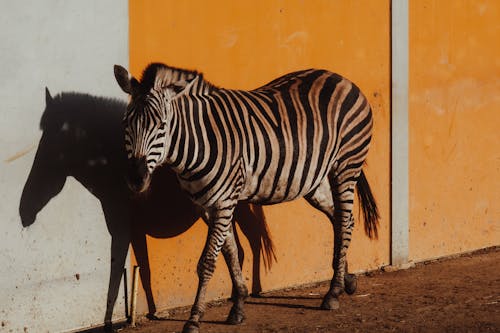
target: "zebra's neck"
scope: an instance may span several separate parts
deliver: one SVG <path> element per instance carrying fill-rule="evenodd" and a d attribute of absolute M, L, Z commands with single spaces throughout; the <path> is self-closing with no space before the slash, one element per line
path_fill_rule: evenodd
<path fill-rule="evenodd" d="M 176 100 L 172 107 L 173 115 L 170 128 L 170 141 L 167 148 L 167 163 L 177 174 L 181 180 L 192 182 L 200 181 L 218 170 L 222 170 L 221 165 L 234 165 L 239 159 L 243 158 L 245 142 L 244 136 L 237 138 L 237 133 L 242 133 L 242 123 L 232 118 L 240 116 L 231 115 L 228 111 L 231 107 L 227 95 L 235 92 L 231 90 L 212 88 L 208 94 L 196 94 L 182 96 Z"/>
<path fill-rule="evenodd" d="M 169 130 L 170 135 L 167 141 L 166 153 L 166 163 L 181 177 L 191 177 L 206 161 L 205 156 L 210 156 L 215 139 L 210 128 L 206 123 L 208 119 L 207 113 L 210 108 L 210 94 L 213 90 L 213 87 L 206 84 L 200 84 L 196 90 L 178 97 L 172 103 L 172 119 L 170 123 Z"/>

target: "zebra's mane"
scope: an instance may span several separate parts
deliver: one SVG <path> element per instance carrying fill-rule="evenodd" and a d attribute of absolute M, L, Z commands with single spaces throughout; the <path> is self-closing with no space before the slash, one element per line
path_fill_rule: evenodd
<path fill-rule="evenodd" d="M 165 83 L 174 83 L 181 80 L 187 80 L 189 81 L 197 77 L 206 84 L 211 87 L 215 87 L 210 83 L 203 79 L 203 74 L 195 70 L 191 70 L 183 69 L 171 66 L 161 63 L 151 63 L 144 69 L 140 83 L 141 87 L 144 92 L 148 91 L 155 86 L 156 81 L 160 79 Z"/>

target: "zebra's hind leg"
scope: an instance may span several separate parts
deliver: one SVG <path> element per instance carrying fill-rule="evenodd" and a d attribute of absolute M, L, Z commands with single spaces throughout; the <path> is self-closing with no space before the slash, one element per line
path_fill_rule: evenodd
<path fill-rule="evenodd" d="M 339 297 L 346 288 L 347 294 L 352 294 L 356 288 L 356 276 L 347 273 L 346 253 L 350 242 L 353 225 L 352 213 L 352 205 L 354 184 L 350 184 L 346 187 L 340 187 L 335 182 L 331 182 L 325 179 L 316 190 L 305 197 L 310 204 L 327 215 L 332 224 L 334 232 L 334 246 L 333 267 L 334 273 L 328 293 L 324 297 L 321 308 L 330 310 L 339 308 Z"/>
<path fill-rule="evenodd" d="M 350 244 L 353 225 L 352 211 L 354 198 L 355 181 L 349 180 L 354 178 L 349 177 L 345 174 L 342 175 L 345 181 L 340 181 L 338 177 L 331 177 L 330 180 L 335 208 L 334 213 L 334 217 L 335 223 L 333 224 L 334 232 L 334 252 L 333 265 L 334 273 L 328 293 L 325 296 L 321 308 L 326 309 L 335 309 L 339 307 L 338 296 L 345 290 L 346 264 L 346 256 L 348 248 Z M 347 167 L 345 173 L 350 171 Z"/>
<path fill-rule="evenodd" d="M 320 184 L 314 191 L 305 196 L 305 198 L 312 206 L 321 211 L 329 218 L 333 227 L 334 231 L 334 235 L 338 235 L 335 229 L 334 200 L 330 183 L 327 178 L 320 183 Z M 338 297 L 342 291 L 338 289 L 335 295 L 332 292 L 332 287 L 330 290 L 325 296 L 321 308 L 335 309 L 339 309 L 339 304 Z M 335 258 L 337 254 L 334 249 L 334 258 L 333 262 L 335 271 Z"/>
<path fill-rule="evenodd" d="M 349 273 L 347 259 L 345 262 L 345 271 L 344 280 L 345 288 L 344 288 L 347 294 L 350 295 L 354 294 L 357 288 L 357 276 L 354 274 Z M 352 233 L 352 230 L 354 226 L 354 220 L 352 214 L 351 215 L 351 222 L 352 222 L 348 228 L 350 233 Z"/>
<path fill-rule="evenodd" d="M 244 302 L 248 295 L 248 290 L 244 282 L 241 269 L 240 261 L 238 255 L 238 248 L 235 239 L 234 229 L 232 225 L 231 228 L 226 238 L 226 240 L 222 248 L 222 252 L 228 267 L 232 281 L 233 286 L 232 291 L 232 297 L 233 305 L 225 323 L 234 325 L 242 323 L 245 318 L 244 311 Z"/>

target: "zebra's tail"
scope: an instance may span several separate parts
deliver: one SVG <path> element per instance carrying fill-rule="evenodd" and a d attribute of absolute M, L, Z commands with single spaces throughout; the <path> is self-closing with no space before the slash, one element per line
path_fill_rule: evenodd
<path fill-rule="evenodd" d="M 357 182 L 357 193 L 361 208 L 362 208 L 364 220 L 364 228 L 366 233 L 370 239 L 378 238 L 378 221 L 380 217 L 374 196 L 373 195 L 370 187 L 365 175 L 362 170 Z"/>
<path fill-rule="evenodd" d="M 261 233 L 260 231 L 261 252 L 265 269 L 269 271 L 271 268 L 273 261 L 277 261 L 276 255 L 274 249 L 274 245 L 272 240 L 270 236 L 270 233 L 263 209 L 260 205 L 253 205 L 253 212 L 256 218 L 260 223 Z"/>

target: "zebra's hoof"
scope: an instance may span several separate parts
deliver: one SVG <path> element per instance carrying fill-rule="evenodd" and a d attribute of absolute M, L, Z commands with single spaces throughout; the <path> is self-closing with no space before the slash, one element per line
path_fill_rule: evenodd
<path fill-rule="evenodd" d="M 324 298 L 320 308 L 324 310 L 335 310 L 339 309 L 340 306 L 339 301 L 337 297 L 334 297 L 328 294 L 324 297 Z"/>
<path fill-rule="evenodd" d="M 236 325 L 240 324 L 244 321 L 245 317 L 244 313 L 243 311 L 238 309 L 237 307 L 233 306 L 226 320 L 226 324 L 232 325 Z"/>
<path fill-rule="evenodd" d="M 346 274 L 344 278 L 345 288 L 346 293 L 350 295 L 354 294 L 357 288 L 357 279 L 356 275 L 352 274 Z"/>
<path fill-rule="evenodd" d="M 187 321 L 184 326 L 183 329 L 182 333 L 198 333 L 199 331 L 199 323 L 197 322 L 191 321 Z"/>

